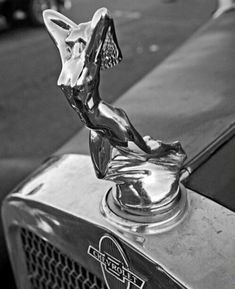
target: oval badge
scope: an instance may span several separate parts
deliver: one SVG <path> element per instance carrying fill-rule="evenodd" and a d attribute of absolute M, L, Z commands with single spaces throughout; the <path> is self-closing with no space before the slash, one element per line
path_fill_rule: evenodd
<path fill-rule="evenodd" d="M 102 270 L 106 285 L 110 289 L 129 289 L 132 283 L 136 288 L 142 289 L 144 285 L 145 281 L 143 280 L 134 273 L 130 271 L 127 259 L 121 247 L 115 239 L 110 236 L 106 235 L 100 238 L 99 245 L 99 250 L 90 245 L 88 249 L 88 254 L 98 261 L 101 265 Z"/>

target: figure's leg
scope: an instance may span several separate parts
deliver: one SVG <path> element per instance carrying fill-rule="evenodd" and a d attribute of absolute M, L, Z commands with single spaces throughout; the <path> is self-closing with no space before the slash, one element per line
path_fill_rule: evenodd
<path fill-rule="evenodd" d="M 95 171 L 97 177 L 101 179 L 105 176 L 107 171 L 109 162 L 111 161 L 112 153 L 113 148 L 107 138 L 104 137 L 98 133 L 92 130 L 90 130 L 89 137 L 89 143 L 90 153 L 93 164 Z"/>

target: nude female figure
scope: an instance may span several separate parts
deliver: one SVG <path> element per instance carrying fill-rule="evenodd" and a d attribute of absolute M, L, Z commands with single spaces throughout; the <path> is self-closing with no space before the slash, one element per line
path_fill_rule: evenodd
<path fill-rule="evenodd" d="M 179 142 L 165 143 L 155 140 L 150 137 L 142 137 L 133 126 L 123 110 L 108 104 L 101 98 L 99 93 L 100 71 L 113 67 L 123 59 L 116 37 L 113 20 L 107 8 L 98 9 L 90 22 L 82 23 L 78 25 L 59 13 L 51 10 L 44 11 L 44 19 L 46 26 L 60 53 L 62 64 L 62 69 L 57 83 L 61 88 L 70 104 L 77 113 L 82 121 L 90 130 L 89 145 L 92 160 L 97 177 L 115 181 L 117 190 L 117 196 L 132 195 L 132 199 L 139 195 L 136 206 L 148 206 L 166 197 L 178 184 L 180 168 L 186 156 Z M 158 187 L 164 188 L 162 194 L 158 193 Z M 159 182 L 158 174 L 162 175 L 162 181 Z"/>
<path fill-rule="evenodd" d="M 106 149 L 109 144 L 114 147 L 128 147 L 128 142 L 134 142 L 136 146 L 146 153 L 150 153 L 150 149 L 141 136 L 133 126 L 123 109 L 113 107 L 102 100 L 99 93 L 100 69 L 107 69 L 112 67 L 121 61 L 122 57 L 118 44 L 114 28 L 114 24 L 109 12 L 106 8 L 100 8 L 94 15 L 91 21 L 77 25 L 61 14 L 51 10 L 45 11 L 44 16 L 46 26 L 60 53 L 62 62 L 62 70 L 58 80 L 58 84 L 66 96 L 70 104 L 78 114 L 81 120 L 89 129 L 93 130 L 90 136 L 90 147 L 93 160 L 98 178 L 104 175 L 105 168 L 99 168 L 96 166 L 98 159 L 92 152 L 97 151 L 105 142 Z"/>

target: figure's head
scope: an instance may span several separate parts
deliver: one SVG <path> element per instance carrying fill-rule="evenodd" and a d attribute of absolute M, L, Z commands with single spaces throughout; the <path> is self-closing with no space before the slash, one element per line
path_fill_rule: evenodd
<path fill-rule="evenodd" d="M 121 61 L 122 57 L 120 49 L 117 42 L 113 21 L 109 12 L 106 8 L 98 9 L 90 22 L 82 23 L 78 25 L 73 22 L 58 12 L 51 10 L 44 11 L 43 15 L 45 24 L 51 36 L 58 48 L 60 53 L 62 64 L 62 70 L 58 80 L 58 85 L 62 87 L 82 90 L 88 86 L 93 87 L 94 81 L 98 81 L 100 69 L 107 69 L 114 66 Z"/>

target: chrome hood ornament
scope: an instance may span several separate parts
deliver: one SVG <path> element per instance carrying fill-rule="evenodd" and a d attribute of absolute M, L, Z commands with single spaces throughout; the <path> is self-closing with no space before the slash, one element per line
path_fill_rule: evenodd
<path fill-rule="evenodd" d="M 90 22 L 77 25 L 66 17 L 57 12 L 50 10 L 44 11 L 44 19 L 46 26 L 60 53 L 62 64 L 62 70 L 58 80 L 59 85 L 73 108 L 78 114 L 81 120 L 90 130 L 89 144 L 91 157 L 97 177 L 115 182 L 114 185 L 103 201 L 103 213 L 108 216 L 117 223 L 122 223 L 122 220 L 128 219 L 130 223 L 136 224 L 155 223 L 159 228 L 176 222 L 185 210 L 187 203 L 185 191 L 179 187 L 180 172 L 186 156 L 179 142 L 165 143 L 147 136 L 143 138 L 131 123 L 124 111 L 109 104 L 102 100 L 99 93 L 100 71 L 113 67 L 122 60 L 122 55 L 118 44 L 113 21 L 109 11 L 105 8 L 98 9 Z"/>

